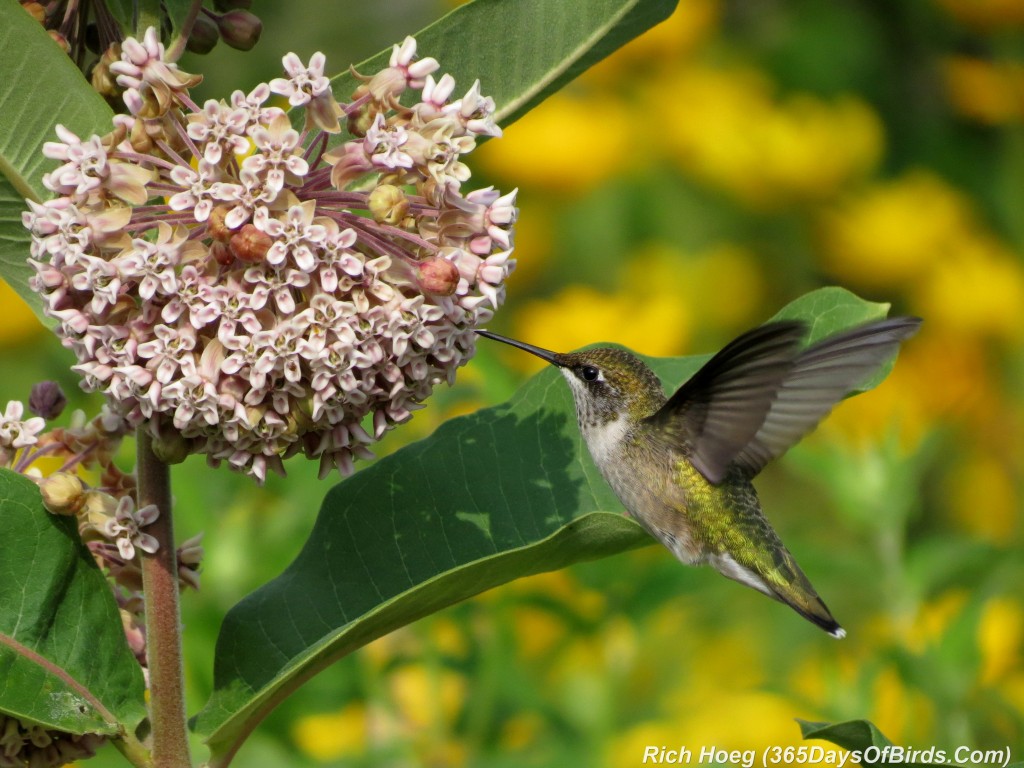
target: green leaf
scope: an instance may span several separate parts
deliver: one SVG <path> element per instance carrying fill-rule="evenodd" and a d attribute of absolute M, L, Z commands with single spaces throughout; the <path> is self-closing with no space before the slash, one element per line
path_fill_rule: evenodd
<path fill-rule="evenodd" d="M 25 262 L 29 255 L 29 235 L 20 222 L 27 198 L 38 202 L 51 196 L 41 183 L 43 173 L 57 165 L 42 156 L 43 142 L 57 140 L 54 129 L 59 122 L 80 136 L 109 132 L 113 113 L 104 101 L 88 84 L 81 73 L 34 19 L 22 9 L 16 0 L 0 0 L 0 72 L 4 73 L 0 88 L 0 276 L 12 286 L 42 318 L 41 301 L 28 287 L 27 280 L 32 271 Z"/>
<path fill-rule="evenodd" d="M 933 747 L 923 748 L 903 748 L 894 744 L 872 723 L 866 720 L 857 720 L 831 724 L 797 719 L 803 739 L 823 739 L 854 753 L 852 760 L 862 765 L 931 766 L 938 764 L 954 766 L 962 764 L 952 761 L 969 759 L 972 749 L 963 745 L 953 752 Z M 1008 747 L 1004 747 L 995 757 L 990 755 L 984 762 L 988 764 L 1002 765 L 1008 757 Z M 1008 763 L 1007 768 L 1022 768 L 1023 762 Z"/>
<path fill-rule="evenodd" d="M 40 493 L 32 480 L 0 468 L 0 682 L 0 711 L 18 718 L 76 734 L 132 732 L 145 716 L 143 672 L 126 643 L 118 608 L 107 582 L 80 539 L 74 518 L 53 516 L 43 508 Z"/>
<path fill-rule="evenodd" d="M 879 747 L 892 746 L 892 742 L 887 739 L 873 724 L 865 720 L 849 721 L 835 724 L 806 721 L 797 719 L 803 739 L 821 739 L 829 741 L 848 750 L 855 750 L 862 751 L 870 747 Z"/>
<path fill-rule="evenodd" d="M 555 91 L 635 37 L 667 18 L 677 5 L 675 0 L 477 0 L 464 4 L 416 34 L 418 55 L 437 58 L 443 71 L 455 77 L 459 94 L 465 92 L 479 78 L 483 93 L 494 98 L 497 106 L 496 120 L 505 127 Z M 346 101 L 359 83 L 348 71 L 332 81 L 337 99 Z M 391 52 L 389 48 L 355 67 L 361 74 L 372 74 L 387 66 Z"/>
<path fill-rule="evenodd" d="M 227 615 L 218 640 L 215 661 L 215 691 L 193 726 L 209 743 L 218 764 L 229 758 L 261 718 L 312 675 L 373 639 L 442 608 L 515 578 L 621 552 L 652 541 L 637 524 L 617 513 L 622 508 L 591 461 L 578 432 L 571 396 L 560 374 L 550 367 L 526 383 L 508 403 L 449 421 L 430 436 L 358 472 L 328 493 L 306 546 L 286 571 L 235 606 Z M 698 369 L 708 356 L 648 360 L 665 383 L 674 388 Z M 804 305 L 828 315 L 828 301 Z M 814 323 L 819 315 L 803 313 L 802 317 Z"/>

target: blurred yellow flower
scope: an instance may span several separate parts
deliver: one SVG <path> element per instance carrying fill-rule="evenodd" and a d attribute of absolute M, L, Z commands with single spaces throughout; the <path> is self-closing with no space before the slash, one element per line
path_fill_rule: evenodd
<path fill-rule="evenodd" d="M 534 284 L 552 260 L 552 251 L 555 240 L 555 220 L 549 201 L 544 201 L 539 195 L 531 194 L 518 197 L 519 215 L 516 224 L 514 238 L 516 261 L 515 269 L 507 280 L 511 296 Z"/>
<path fill-rule="evenodd" d="M 1019 25 L 1024 24 L 1024 5 L 1018 0 L 936 0 L 937 4 L 945 9 L 958 20 L 964 23 L 986 29 L 998 30 L 1008 25 Z"/>
<path fill-rule="evenodd" d="M 943 69 L 946 87 L 951 104 L 958 113 L 989 125 L 995 125 L 1020 121 L 1024 116 L 1024 64 L 1017 62 L 994 62 L 967 56 L 953 56 L 945 59 Z M 1018 7 L 1024 7 L 1024 4 L 1018 3 Z"/>
<path fill-rule="evenodd" d="M 1021 653 L 1024 649 L 1024 610 L 1019 599 L 1013 599 L 1009 597 L 995 597 L 986 602 L 977 631 L 982 666 L 979 678 L 982 685 L 999 685 L 1008 675 L 1022 670 Z"/>
<path fill-rule="evenodd" d="M 621 100 L 602 93 L 587 93 L 568 88 L 548 99 L 514 124 L 499 141 L 490 141 L 475 151 L 474 160 L 488 172 L 515 181 L 519 186 L 533 190 L 543 189 L 564 193 L 587 189 L 614 175 L 631 162 L 636 154 L 634 125 Z"/>
<path fill-rule="evenodd" d="M 878 184 L 847 200 L 822 216 L 821 231 L 826 265 L 835 275 L 863 286 L 886 288 L 920 279 L 922 269 L 945 258 L 971 227 L 971 207 L 967 199 L 939 177 L 927 171 L 912 171 L 898 179 Z"/>
<path fill-rule="evenodd" d="M 465 699 L 466 681 L 463 676 L 449 669 L 438 667 L 430 667 L 420 664 L 406 664 L 388 673 L 388 682 L 392 697 L 400 714 L 414 731 L 449 726 L 461 710 Z"/>
<path fill-rule="evenodd" d="M 914 282 L 911 292 L 915 306 L 931 323 L 956 332 L 993 336 L 1016 344 L 1024 339 L 1024 268 L 1019 257 L 988 236 L 981 235 L 974 237 L 963 237 L 953 244 L 956 251 Z"/>
<path fill-rule="evenodd" d="M 523 712 L 512 716 L 502 724 L 499 742 L 503 750 L 518 751 L 530 747 L 537 739 L 540 733 L 544 730 L 546 723 L 545 719 L 537 712 Z"/>
<path fill-rule="evenodd" d="M 684 741 L 678 725 L 664 720 L 644 722 L 633 726 L 617 734 L 609 741 L 603 765 L 607 768 L 633 768 L 644 763 L 645 750 L 652 746 L 669 750 L 676 750 L 688 746 L 689 742 Z"/>
<path fill-rule="evenodd" d="M 997 546 L 1005 545 L 1020 528 L 1020 505 L 1007 458 L 977 451 L 950 468 L 946 481 L 950 508 L 957 522 L 966 530 Z"/>
<path fill-rule="evenodd" d="M 0 280 L 0 307 L 3 307 L 3 321 L 0 325 L 0 347 L 13 346 L 33 337 L 40 333 L 45 328 L 25 302 L 5 281 Z"/>
<path fill-rule="evenodd" d="M 907 744 L 918 743 L 933 733 L 934 706 L 927 696 L 917 690 L 908 688 L 896 668 L 886 667 L 878 672 L 872 683 L 872 711 L 866 715 L 890 740 L 897 744 Z"/>
<path fill-rule="evenodd" d="M 692 330 L 697 323 L 703 329 L 735 329 L 756 317 L 763 299 L 763 281 L 752 253 L 731 244 L 722 244 L 696 255 L 685 254 L 670 244 L 646 244 L 625 259 L 617 293 L 606 293 L 585 285 L 569 285 L 551 298 L 528 302 L 516 315 L 513 335 L 534 345 L 565 352 L 598 342 L 617 343 L 649 356 L 671 356 L 683 353 L 690 342 Z M 544 363 L 529 355 L 509 354 L 508 361 L 523 370 L 531 371 L 542 367 Z"/>
<path fill-rule="evenodd" d="M 948 589 L 920 606 L 913 623 L 902 639 L 911 649 L 920 654 L 939 642 L 955 619 L 961 615 L 967 603 L 969 596 L 968 591 L 961 589 Z"/>
<path fill-rule="evenodd" d="M 513 610 L 513 624 L 516 640 L 516 648 L 526 661 L 535 661 L 548 655 L 557 644 L 566 638 L 569 628 L 563 618 L 550 609 L 526 604 L 516 606 Z"/>
<path fill-rule="evenodd" d="M 849 95 L 828 102 L 802 93 L 781 101 L 774 94 L 774 86 L 762 73 L 749 70 L 722 70 L 698 65 L 684 68 L 648 84 L 649 110 L 662 115 L 662 123 L 669 128 L 655 134 L 684 171 L 729 193 L 755 209 L 775 209 L 797 202 L 827 199 L 852 180 L 860 178 L 877 166 L 884 140 L 880 119 L 864 101 Z"/>
<path fill-rule="evenodd" d="M 690 55 L 716 31 L 720 13 L 720 0 L 683 0 L 669 18 L 626 45 L 610 57 L 588 70 L 581 78 L 585 83 L 614 85 L 615 79 L 636 77 L 635 68 L 643 68 L 644 76 L 649 76 L 652 67 L 677 67 L 681 58 Z"/>
<path fill-rule="evenodd" d="M 755 750 L 758 754 L 767 746 L 799 746 L 803 741 L 794 717 L 813 719 L 817 714 L 804 711 L 793 701 L 786 697 L 757 689 L 720 689 L 709 693 L 689 707 L 674 713 L 677 724 L 677 741 L 697 747 L 711 745 L 724 750 Z"/>
<path fill-rule="evenodd" d="M 644 354 L 663 356 L 679 352 L 689 332 L 690 320 L 689 312 L 678 296 L 652 289 L 644 293 L 625 292 L 606 294 L 585 285 L 571 285 L 563 289 L 550 300 L 538 300 L 528 303 L 516 316 L 514 336 L 533 344 L 558 351 L 567 351 L 598 342 L 610 342 L 624 345 Z M 513 364 L 524 370 L 535 370 L 543 366 L 543 362 L 532 356 L 519 353 L 508 357 Z"/>
<path fill-rule="evenodd" d="M 294 723 L 291 735 L 294 742 L 305 755 L 321 762 L 332 761 L 366 752 L 368 721 L 366 707 L 359 703 L 353 703 L 338 712 L 310 715 L 303 717 Z"/>

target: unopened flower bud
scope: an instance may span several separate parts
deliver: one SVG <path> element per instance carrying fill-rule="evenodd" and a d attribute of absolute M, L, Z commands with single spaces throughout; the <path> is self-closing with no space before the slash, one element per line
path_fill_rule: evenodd
<path fill-rule="evenodd" d="M 372 191 L 368 200 L 368 208 L 377 222 L 393 225 L 399 224 L 405 217 L 409 207 L 409 202 L 407 196 L 401 188 L 390 184 L 381 184 Z"/>
<path fill-rule="evenodd" d="M 71 48 L 69 43 L 65 36 L 56 30 L 47 30 L 48 35 L 60 46 L 65 53 L 70 53 Z"/>
<path fill-rule="evenodd" d="M 22 2 L 21 5 L 35 20 L 41 24 L 45 24 L 46 14 L 45 9 L 39 2 Z"/>
<path fill-rule="evenodd" d="M 46 478 L 40 485 L 40 490 L 45 508 L 53 514 L 64 515 L 75 515 L 81 507 L 86 497 L 84 486 L 82 482 L 76 475 L 65 472 L 58 472 Z"/>
<path fill-rule="evenodd" d="M 210 53 L 220 39 L 220 33 L 216 22 L 204 14 L 200 14 L 196 19 L 185 47 L 190 51 L 201 55 Z"/>
<path fill-rule="evenodd" d="M 56 418 L 62 413 L 67 401 L 65 396 L 57 382 L 51 381 L 43 381 L 34 385 L 31 391 L 28 403 L 30 411 L 36 415 L 48 420 Z"/>
<path fill-rule="evenodd" d="M 460 276 L 458 269 L 454 264 L 442 258 L 434 257 L 425 260 L 419 264 L 417 271 L 417 278 L 422 291 L 429 293 L 444 296 L 449 296 L 455 293 L 459 282 Z"/>
<path fill-rule="evenodd" d="M 223 267 L 230 267 L 236 259 L 228 244 L 217 241 L 214 241 L 210 247 L 210 257 L 218 264 Z"/>
<path fill-rule="evenodd" d="M 161 429 L 159 437 L 154 438 L 152 444 L 153 454 L 163 463 L 171 465 L 183 462 L 188 456 L 190 452 L 190 441 L 177 430 L 169 427 Z"/>
<path fill-rule="evenodd" d="M 217 25 L 224 42 L 231 47 L 243 51 L 247 51 L 254 47 L 259 40 L 262 30 L 262 23 L 259 18 L 248 10 L 236 9 L 226 13 L 217 19 Z"/>
<path fill-rule="evenodd" d="M 120 617 L 122 622 L 122 626 L 130 649 L 136 657 L 143 657 L 146 647 L 146 641 L 144 629 L 140 625 L 136 617 L 124 609 L 120 609 Z"/>
<path fill-rule="evenodd" d="M 228 227 L 225 222 L 226 217 L 230 210 L 230 206 L 215 206 L 211 212 L 207 224 L 207 230 L 209 235 L 219 242 L 227 243 L 236 232 Z"/>
<path fill-rule="evenodd" d="M 232 236 L 229 243 L 232 254 L 241 261 L 254 263 L 263 261 L 273 243 L 273 239 L 254 225 L 250 223 L 242 226 L 240 230 Z"/>

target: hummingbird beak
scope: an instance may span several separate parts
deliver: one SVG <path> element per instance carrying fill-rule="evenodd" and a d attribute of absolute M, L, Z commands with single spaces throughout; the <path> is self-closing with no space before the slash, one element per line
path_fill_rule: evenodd
<path fill-rule="evenodd" d="M 484 330 L 475 330 L 478 335 L 501 342 L 528 352 L 555 366 L 561 367 L 560 356 L 556 353 L 506 337 Z"/>

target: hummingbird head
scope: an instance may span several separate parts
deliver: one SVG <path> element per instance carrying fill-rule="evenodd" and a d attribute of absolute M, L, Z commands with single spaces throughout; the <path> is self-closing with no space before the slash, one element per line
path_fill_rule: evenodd
<path fill-rule="evenodd" d="M 651 369 L 629 351 L 612 348 L 599 348 L 569 353 L 557 353 L 479 329 L 478 334 L 513 346 L 535 355 L 559 368 L 569 384 L 575 401 L 580 428 L 603 425 L 624 416 L 630 421 L 637 421 L 654 413 L 666 400 L 660 381 Z"/>

